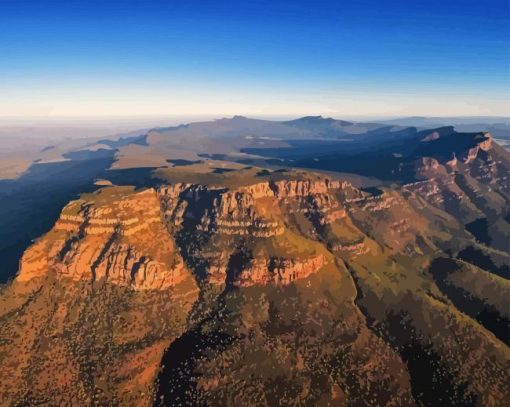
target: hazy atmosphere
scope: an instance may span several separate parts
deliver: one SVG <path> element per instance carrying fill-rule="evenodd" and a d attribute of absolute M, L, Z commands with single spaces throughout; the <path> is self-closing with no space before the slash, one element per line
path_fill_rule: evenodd
<path fill-rule="evenodd" d="M 76 1 L 2 0 L 0 4 L 0 95 L 0 116 L 39 116 L 43 117 L 193 115 L 216 116 L 229 115 L 274 116 L 327 115 L 336 117 L 373 116 L 410 116 L 507 115 L 510 95 L 509 2 L 501 0 L 406 1 L 396 0 L 324 1 L 196 1 Z"/>

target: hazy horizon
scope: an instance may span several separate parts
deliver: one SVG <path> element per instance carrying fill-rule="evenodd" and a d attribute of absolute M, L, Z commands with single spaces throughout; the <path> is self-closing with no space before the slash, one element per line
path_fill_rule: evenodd
<path fill-rule="evenodd" d="M 164 121 L 164 124 L 171 124 L 175 122 L 188 122 L 217 120 L 239 116 L 247 117 L 251 119 L 277 121 L 295 120 L 304 117 L 322 117 L 328 119 L 341 120 L 364 121 L 380 120 L 385 121 L 392 120 L 425 119 L 429 120 L 440 119 L 469 120 L 467 121 L 480 120 L 486 120 L 490 122 L 501 120 L 505 121 L 510 120 L 510 115 L 396 115 L 334 115 L 320 114 L 272 115 L 268 114 L 260 115 L 223 114 L 214 115 L 196 113 L 198 114 L 180 115 L 165 114 L 159 115 L 123 116 L 10 116 L 0 117 L 0 127 L 4 126 L 17 125 L 49 124 L 54 125 L 60 124 L 67 125 L 88 124 L 86 125 L 122 124 L 147 123 L 155 121 Z"/>
<path fill-rule="evenodd" d="M 83 2 L 59 0 L 47 3 L 30 0 L 0 2 L 0 50 L 2 57 L 0 119 L 16 116 L 56 117 L 195 115 L 213 117 L 234 115 L 295 117 L 310 115 L 341 117 L 466 116 L 506 115 L 510 104 L 510 85 L 509 4 L 496 0 L 481 2 L 470 0 L 412 2 L 367 0 L 362 2 L 321 0 L 242 2 L 220 1 L 213 4 L 196 0 L 184 2 L 94 1 Z"/>

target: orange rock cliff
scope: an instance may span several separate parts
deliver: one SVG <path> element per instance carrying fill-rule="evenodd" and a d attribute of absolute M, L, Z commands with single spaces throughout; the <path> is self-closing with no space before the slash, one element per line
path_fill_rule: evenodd
<path fill-rule="evenodd" d="M 346 196 L 361 198 L 362 194 L 348 183 L 326 179 L 315 181 L 307 180 L 263 182 L 231 190 L 224 188 L 209 188 L 205 186 L 179 183 L 139 192 L 125 187 L 108 187 L 69 203 L 64 209 L 52 230 L 33 244 L 23 255 L 17 280 L 25 281 L 53 271 L 57 276 L 93 282 L 103 280 L 117 285 L 130 286 L 136 290 L 169 288 L 181 282 L 190 271 L 175 240 L 187 221 L 199 232 L 226 238 L 245 238 L 263 241 L 285 234 L 286 215 L 300 213 L 315 219 L 320 227 L 346 216 L 345 208 L 332 193 L 342 192 Z M 259 255 L 239 275 L 237 285 L 266 284 L 286 284 L 296 279 L 303 278 L 322 268 L 326 262 L 324 256 L 316 254 L 308 257 Z M 223 260 L 209 264 L 210 282 L 225 283 L 228 257 L 223 255 Z"/>

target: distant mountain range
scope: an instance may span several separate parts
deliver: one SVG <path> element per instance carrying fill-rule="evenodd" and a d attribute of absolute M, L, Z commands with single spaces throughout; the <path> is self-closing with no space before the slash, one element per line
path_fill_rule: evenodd
<path fill-rule="evenodd" d="M 490 132 L 495 139 L 502 145 L 509 149 L 510 145 L 510 117 L 489 117 L 481 116 L 479 117 L 413 117 L 383 121 L 383 123 L 394 124 L 404 126 L 413 126 L 421 128 L 436 128 L 450 125 L 454 126 L 457 131 L 464 132 L 472 132 L 483 131 Z"/>

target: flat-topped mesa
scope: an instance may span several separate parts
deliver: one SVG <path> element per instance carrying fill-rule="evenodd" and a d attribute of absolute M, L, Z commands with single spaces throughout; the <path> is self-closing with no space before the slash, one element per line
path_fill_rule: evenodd
<path fill-rule="evenodd" d="M 322 255 L 317 255 L 305 259 L 295 258 L 257 258 L 252 260 L 248 267 L 239 274 L 234 284 L 240 287 L 247 287 L 255 285 L 265 285 L 269 284 L 286 285 L 300 279 L 303 279 L 317 272 L 327 264 L 326 258 Z"/>
<path fill-rule="evenodd" d="M 255 237 L 266 237 L 278 235 L 283 233 L 283 226 L 277 222 L 258 215 L 257 201 L 266 198 L 275 200 L 274 204 L 284 204 L 286 212 L 291 213 L 300 211 L 309 214 L 315 213 L 319 221 L 323 225 L 346 216 L 345 210 L 339 205 L 338 200 L 332 198 L 331 191 L 339 189 L 353 187 L 347 182 L 326 180 L 308 180 L 272 181 L 254 184 L 222 195 L 221 204 L 217 211 L 218 215 L 217 224 L 221 226 L 232 225 L 228 222 L 240 222 L 245 224 L 251 221 L 254 230 L 247 231 Z M 223 228 L 218 230 L 228 233 L 234 233 Z"/>
<path fill-rule="evenodd" d="M 279 222 L 261 214 L 256 202 L 257 199 L 261 199 L 263 196 L 260 189 L 255 191 L 242 189 L 238 190 L 224 192 L 214 203 L 214 211 L 216 215 L 215 226 L 217 232 L 229 235 L 250 235 L 254 237 L 269 237 L 279 235 L 283 233 L 283 227 Z"/>
<path fill-rule="evenodd" d="M 158 191 L 166 221 L 170 227 L 181 227 L 185 220 L 195 219 L 195 226 L 198 230 L 230 235 L 261 237 L 278 236 L 284 232 L 284 228 L 280 221 L 273 218 L 272 211 L 262 208 L 269 202 L 284 204 L 286 212 L 291 213 L 296 212 L 313 213 L 322 225 L 330 223 L 347 215 L 344 209 L 331 195 L 335 190 L 343 190 L 346 196 L 359 195 L 358 191 L 349 182 L 334 180 L 324 179 L 322 180 L 299 180 L 267 181 L 231 189 L 179 183 L 160 187 Z"/>
<path fill-rule="evenodd" d="M 27 280 L 44 275 L 52 270 L 57 276 L 68 277 L 74 280 L 96 281 L 104 280 L 117 285 L 130 286 L 136 289 L 167 289 L 184 280 L 189 274 L 160 216 L 160 203 L 155 191 L 151 189 L 136 193 L 129 189 L 117 188 L 107 188 L 92 195 L 70 203 L 64 209 L 54 228 L 26 251 L 22 259 L 18 280 Z"/>
<path fill-rule="evenodd" d="M 236 189 L 236 191 L 245 192 L 249 193 L 254 199 L 258 199 L 266 197 L 286 198 L 289 197 L 303 197 L 316 194 L 325 194 L 335 189 L 344 189 L 353 188 L 351 184 L 347 181 L 333 180 L 326 178 L 325 179 L 315 180 L 293 180 L 267 181 L 249 185 Z"/>
<path fill-rule="evenodd" d="M 147 227 L 152 223 L 160 222 L 160 212 L 159 205 L 154 205 L 158 202 L 152 198 L 155 198 L 154 190 L 145 190 L 131 197 L 109 203 L 108 206 L 102 206 L 96 207 L 92 204 L 81 199 L 76 201 L 73 201 L 64 208 L 54 227 L 57 230 L 63 230 L 69 232 L 81 232 L 88 235 L 100 235 L 114 232 L 124 235 L 132 235 Z M 133 213 L 138 213 L 140 216 L 133 216 Z"/>
<path fill-rule="evenodd" d="M 339 201 L 338 196 L 359 196 L 350 192 L 337 195 L 338 190 L 357 191 L 349 183 L 329 180 L 298 180 L 259 183 L 233 189 L 181 183 L 159 187 L 157 192 L 151 189 L 135 193 L 131 188 L 109 187 L 70 203 L 64 209 L 53 230 L 28 249 L 23 258 L 18 279 L 29 279 L 53 271 L 59 276 L 65 276 L 75 280 L 95 281 L 102 280 L 139 289 L 163 289 L 171 287 L 186 278 L 188 272 L 171 235 L 183 227 L 218 235 L 243 236 L 263 239 L 282 235 L 285 231 L 284 223 L 287 215 L 293 211 L 303 211 L 323 225 L 346 216 L 345 210 Z M 319 269 L 323 258 L 300 260 L 295 259 L 273 260 L 267 264 L 264 278 L 259 267 L 254 267 L 252 277 L 243 272 L 239 284 L 251 284 L 250 281 L 284 284 L 307 275 Z M 213 280 L 224 280 L 226 264 L 219 262 L 209 270 Z"/>
<path fill-rule="evenodd" d="M 178 233 L 182 230 L 192 230 L 199 234 L 206 233 L 204 241 L 209 243 L 203 247 L 197 246 L 192 255 L 194 260 L 204 265 L 206 271 L 203 278 L 212 284 L 223 284 L 228 282 L 231 253 L 237 243 L 232 243 L 232 247 L 214 250 L 215 239 L 224 243 L 222 236 L 246 238 L 243 244 L 253 244 L 252 238 L 259 239 L 255 244 L 265 247 L 264 239 L 273 238 L 277 239 L 286 232 L 285 225 L 295 221 L 288 216 L 301 212 L 317 225 L 325 225 L 348 216 L 342 202 L 348 197 L 359 197 L 363 194 L 347 182 L 324 180 L 299 180 L 297 181 L 267 181 L 230 189 L 197 185 L 181 184 L 162 186 L 158 192 L 169 229 Z M 307 255 L 303 257 L 297 254 L 294 258 L 286 257 L 258 256 L 230 282 L 235 285 L 246 286 L 257 284 L 287 284 L 295 280 L 307 277 L 322 268 L 326 261 L 323 255 L 313 256 Z M 273 240 L 267 243 L 272 247 L 279 240 Z"/>
<path fill-rule="evenodd" d="M 318 194 L 325 194 L 334 189 L 343 189 L 351 186 L 351 184 L 345 181 L 325 179 L 323 180 L 294 180 L 273 182 L 271 186 L 274 191 L 276 196 L 282 198 L 288 197 L 303 196 Z"/>
<path fill-rule="evenodd" d="M 254 196 L 249 190 L 243 189 L 228 190 L 224 188 L 211 188 L 198 185 L 178 184 L 159 188 L 159 193 L 165 218 L 170 227 L 180 227 L 186 219 L 195 221 L 196 230 L 232 235 L 248 235 L 256 237 L 269 237 L 283 233 L 283 227 L 278 222 L 264 217 L 258 214 Z"/>
<path fill-rule="evenodd" d="M 296 180 L 266 181 L 252 184 L 232 189 L 217 187 L 210 187 L 198 184 L 178 183 L 161 186 L 158 191 L 159 195 L 168 201 L 182 199 L 184 198 L 198 200 L 205 194 L 215 191 L 221 194 L 230 193 L 236 193 L 245 194 L 254 200 L 271 197 L 281 198 L 319 194 L 324 194 L 335 189 L 355 189 L 348 181 L 332 180 L 326 178 L 319 180 Z"/>

